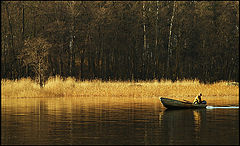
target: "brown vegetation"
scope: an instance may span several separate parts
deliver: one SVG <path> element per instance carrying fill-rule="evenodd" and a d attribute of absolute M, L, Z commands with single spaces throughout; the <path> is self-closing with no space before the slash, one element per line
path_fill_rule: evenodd
<path fill-rule="evenodd" d="M 37 83 L 32 80 L 28 78 L 24 78 L 19 80 L 1 80 L 1 96 L 4 97 L 90 97 L 94 96 L 105 97 L 158 97 L 162 96 L 176 98 L 192 99 L 195 96 L 201 92 L 204 97 L 215 97 L 232 96 L 239 97 L 239 86 L 230 86 L 225 82 L 219 82 L 212 84 L 203 84 L 196 80 L 188 80 L 173 82 L 165 80 L 159 81 L 161 82 L 155 81 L 125 82 L 115 81 L 103 82 L 99 80 L 87 81 L 77 81 L 72 78 L 68 78 L 64 80 L 59 77 L 53 77 L 48 80 L 43 88 L 40 88 Z"/>

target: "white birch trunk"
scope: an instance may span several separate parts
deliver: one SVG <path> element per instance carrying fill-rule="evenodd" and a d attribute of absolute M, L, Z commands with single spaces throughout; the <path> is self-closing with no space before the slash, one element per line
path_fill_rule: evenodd
<path fill-rule="evenodd" d="M 157 51 L 158 39 L 158 17 L 159 5 L 159 1 L 157 1 L 157 5 L 156 16 L 157 14 L 155 25 L 155 48 Z"/>
<path fill-rule="evenodd" d="M 145 5 L 145 1 L 143 1 L 143 27 L 144 31 L 143 29 L 144 32 L 143 36 L 144 34 L 144 57 L 145 55 L 147 46 L 146 39 L 146 26 L 145 22 L 146 12 Z"/>
<path fill-rule="evenodd" d="M 72 65 L 73 61 L 73 52 L 74 54 L 73 50 L 74 38 L 74 28 L 75 30 L 74 25 L 74 20 L 75 14 L 74 7 L 75 3 L 76 2 L 73 1 L 69 2 L 69 6 L 71 14 L 71 20 L 72 18 L 70 33 L 71 33 L 70 36 L 70 40 L 69 44 L 70 54 L 69 53 L 70 57 L 70 73 L 72 76 L 72 71 L 73 63 Z"/>
<path fill-rule="evenodd" d="M 170 23 L 169 34 L 168 49 L 168 54 L 167 69 L 169 70 L 170 61 L 172 54 L 172 47 L 171 49 L 172 45 L 171 39 L 172 35 L 172 30 L 173 22 L 175 14 L 176 5 L 176 1 L 174 1 L 173 5 L 173 9 Z"/>

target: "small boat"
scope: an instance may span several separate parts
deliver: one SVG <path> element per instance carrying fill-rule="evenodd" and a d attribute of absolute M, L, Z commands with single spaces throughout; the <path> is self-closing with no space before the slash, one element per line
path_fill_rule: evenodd
<path fill-rule="evenodd" d="M 160 100 L 165 107 L 171 109 L 191 108 L 206 108 L 207 105 L 205 104 L 195 104 L 187 101 L 187 102 L 177 100 L 161 97 L 160 96 Z"/>

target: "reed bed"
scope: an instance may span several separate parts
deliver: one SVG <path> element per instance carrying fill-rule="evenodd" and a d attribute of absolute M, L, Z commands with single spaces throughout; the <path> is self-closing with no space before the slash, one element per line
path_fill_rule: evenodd
<path fill-rule="evenodd" d="M 44 87 L 40 88 L 38 84 L 29 78 L 25 78 L 18 80 L 1 80 L 1 96 L 4 97 L 92 97 L 96 96 L 101 97 L 159 97 L 161 96 L 177 98 L 192 98 L 201 92 L 204 96 L 217 97 L 230 96 L 239 97 L 239 86 L 234 86 L 230 85 L 226 82 L 219 82 L 212 84 L 203 84 L 196 80 L 186 80 L 174 82 L 167 80 L 156 81 L 158 80 L 150 81 L 131 82 L 115 81 L 103 82 L 99 80 L 85 81 L 77 81 L 73 78 L 63 79 L 57 76 L 55 77 L 49 78 Z"/>

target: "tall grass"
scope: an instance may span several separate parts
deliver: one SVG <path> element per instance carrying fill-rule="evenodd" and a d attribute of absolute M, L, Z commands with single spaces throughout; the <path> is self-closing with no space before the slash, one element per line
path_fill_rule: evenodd
<path fill-rule="evenodd" d="M 18 80 L 1 80 L 1 96 L 4 97 L 90 97 L 94 96 L 115 97 L 159 97 L 161 96 L 179 98 L 188 98 L 188 97 L 192 98 L 201 92 L 205 96 L 212 96 L 210 97 L 218 96 L 239 96 L 239 86 L 231 86 L 227 85 L 227 82 L 218 82 L 214 84 L 203 84 L 196 80 L 188 80 L 173 82 L 167 80 L 155 81 L 157 80 L 151 81 L 130 82 L 117 81 L 101 82 L 100 80 L 86 81 L 77 81 L 72 78 L 68 78 L 64 80 L 57 76 L 49 79 L 48 80 L 43 88 L 40 88 L 38 84 L 29 78 L 25 78 Z"/>

